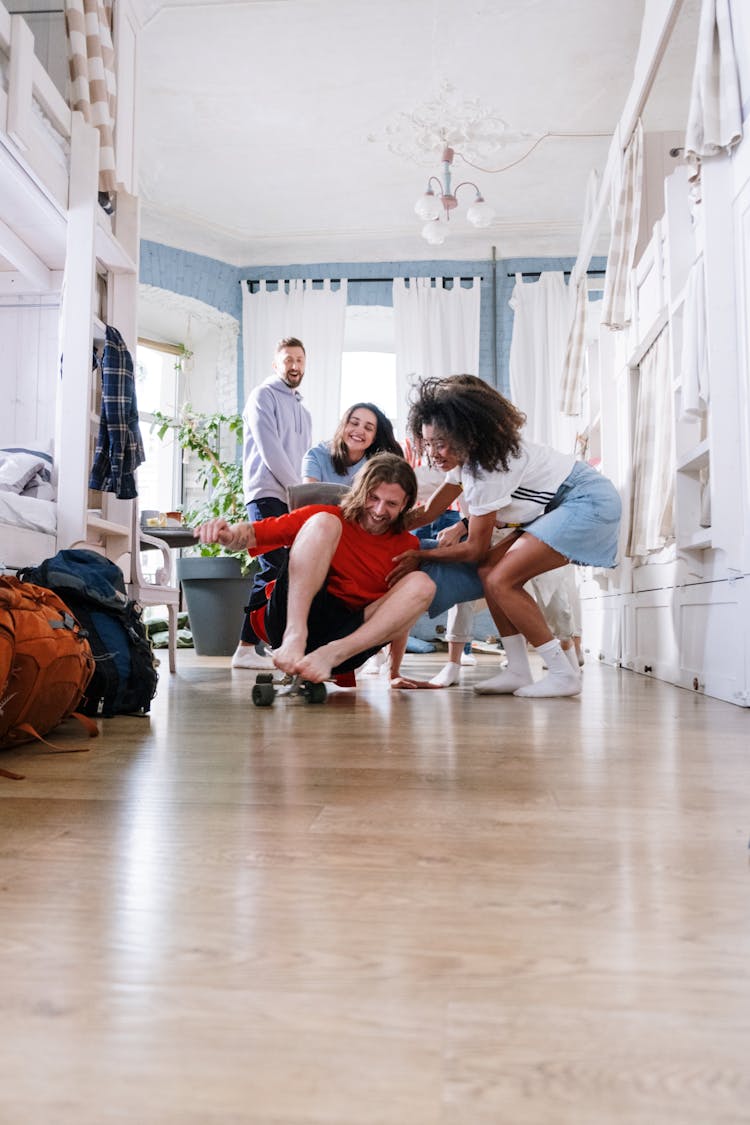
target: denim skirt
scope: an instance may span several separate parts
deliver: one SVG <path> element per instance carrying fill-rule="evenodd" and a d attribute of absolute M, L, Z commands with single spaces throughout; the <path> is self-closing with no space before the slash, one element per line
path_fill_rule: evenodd
<path fill-rule="evenodd" d="M 585 462 L 577 462 L 541 516 L 522 526 L 522 530 L 533 535 L 575 564 L 610 568 L 616 565 L 619 530 L 622 504 L 619 494 L 611 481 Z"/>

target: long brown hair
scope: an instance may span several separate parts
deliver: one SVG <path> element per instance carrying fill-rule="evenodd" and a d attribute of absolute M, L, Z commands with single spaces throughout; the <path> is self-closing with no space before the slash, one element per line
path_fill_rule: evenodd
<path fill-rule="evenodd" d="M 369 460 L 373 456 L 381 452 L 389 452 L 403 457 L 403 451 L 395 437 L 390 419 L 374 404 L 369 402 L 358 402 L 351 406 L 343 415 L 329 446 L 334 470 L 339 475 L 344 476 L 350 465 L 348 450 L 344 440 L 346 427 L 354 413 L 361 408 L 371 412 L 376 417 L 376 432 L 374 440 L 365 452 L 364 457 Z"/>
<path fill-rule="evenodd" d="M 415 503 L 417 496 L 417 480 L 413 469 L 403 458 L 391 453 L 379 453 L 370 459 L 362 471 L 355 477 L 352 489 L 343 498 L 340 505 L 344 516 L 349 522 L 356 523 L 363 514 L 369 494 L 381 484 L 398 484 L 403 490 L 407 499 L 404 508 L 392 526 L 392 530 L 399 532 L 404 530 L 406 516 Z"/>

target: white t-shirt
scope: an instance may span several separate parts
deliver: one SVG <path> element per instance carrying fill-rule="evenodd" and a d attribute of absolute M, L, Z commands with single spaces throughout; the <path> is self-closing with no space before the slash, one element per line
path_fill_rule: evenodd
<path fill-rule="evenodd" d="M 561 453 L 547 446 L 523 441 L 518 457 L 510 459 L 508 471 L 499 470 L 492 472 L 479 471 L 479 475 L 474 477 L 466 466 L 458 466 L 445 475 L 446 482 L 461 485 L 470 516 L 497 512 L 497 524 L 526 524 L 540 516 L 572 469 L 575 463 L 575 455 Z"/>

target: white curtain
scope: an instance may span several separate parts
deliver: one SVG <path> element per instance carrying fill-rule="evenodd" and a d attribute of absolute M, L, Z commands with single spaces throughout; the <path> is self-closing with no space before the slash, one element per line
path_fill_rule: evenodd
<path fill-rule="evenodd" d="M 670 373 L 668 328 L 664 328 L 640 363 L 636 411 L 630 534 L 626 554 L 636 558 L 661 549 L 674 535 L 673 504 L 675 465 L 672 382 Z"/>
<path fill-rule="evenodd" d="M 341 371 L 347 298 L 347 281 L 342 279 L 338 288 L 333 288 L 330 280 L 324 280 L 322 287 L 314 288 L 312 280 L 295 279 L 280 282 L 274 291 L 263 280 L 258 283 L 258 291 L 252 294 L 247 283 L 243 283 L 243 347 L 245 396 L 269 375 L 276 345 L 281 338 L 294 335 L 304 343 L 307 358 L 305 375 L 301 387 L 303 399 L 312 416 L 312 442 L 330 439 L 335 431 L 340 415 Z"/>
<path fill-rule="evenodd" d="M 688 276 L 684 307 L 682 352 L 680 368 L 681 403 L 681 417 L 685 419 L 698 418 L 705 416 L 709 401 L 709 363 L 704 267 L 702 255 L 693 265 Z"/>
<path fill-rule="evenodd" d="M 643 127 L 639 119 L 625 151 L 620 180 L 617 186 L 618 196 L 614 212 L 607 260 L 601 324 L 614 330 L 622 330 L 631 322 L 627 308 L 628 284 L 634 261 L 638 235 L 643 184 Z"/>
<path fill-rule="evenodd" d="M 567 416 L 580 416 L 585 362 L 585 349 L 587 329 L 588 297 L 587 278 L 585 274 L 575 286 L 574 290 L 572 322 L 570 326 L 561 373 L 559 392 L 559 400 L 560 410 Z"/>
<path fill-rule="evenodd" d="M 459 277 L 453 278 L 451 287 L 444 286 L 442 278 L 394 278 L 393 293 L 397 392 L 400 417 L 405 417 L 412 383 L 423 377 L 444 377 L 454 374 L 477 374 L 479 362 L 479 335 L 481 278 L 473 277 L 471 286 L 463 287 Z"/>
<path fill-rule="evenodd" d="M 600 179 L 597 170 L 591 170 L 587 180 L 581 238 L 575 266 L 570 276 L 570 291 L 575 294 L 570 310 L 572 319 L 570 323 L 566 349 L 560 377 L 559 396 L 560 409 L 565 415 L 580 415 L 583 382 L 588 305 L 588 285 L 585 271 L 579 276 L 579 262 L 582 269 L 589 259 L 584 262 L 584 244 L 598 199 Z"/>
<path fill-rule="evenodd" d="M 699 176 L 701 158 L 731 152 L 742 137 L 742 111 L 737 64 L 734 47 L 729 0 L 703 0 L 685 143 L 685 155 L 692 168 L 691 180 Z"/>
<path fill-rule="evenodd" d="M 576 422 L 560 411 L 558 401 L 560 378 L 565 358 L 571 315 L 571 294 L 561 271 L 541 273 L 538 281 L 526 285 L 519 273 L 509 303 L 514 312 L 514 317 L 510 353 L 510 390 L 512 401 L 528 416 L 524 434 L 531 441 L 550 445 L 564 452 L 575 452 Z"/>

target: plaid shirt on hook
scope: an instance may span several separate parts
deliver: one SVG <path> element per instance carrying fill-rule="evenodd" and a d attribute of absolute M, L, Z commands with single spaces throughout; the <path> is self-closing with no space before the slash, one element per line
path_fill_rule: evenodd
<path fill-rule="evenodd" d="M 129 499 L 137 496 L 135 469 L 145 460 L 145 456 L 138 417 L 133 360 L 119 332 L 114 328 L 107 325 L 105 345 L 101 363 L 102 385 L 101 417 L 94 458 L 89 480 L 89 488 L 115 493 L 118 498 Z"/>

